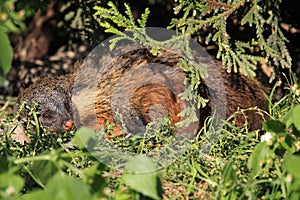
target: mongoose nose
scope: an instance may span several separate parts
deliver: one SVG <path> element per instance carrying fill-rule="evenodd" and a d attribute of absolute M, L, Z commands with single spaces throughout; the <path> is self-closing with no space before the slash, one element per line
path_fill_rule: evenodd
<path fill-rule="evenodd" d="M 63 125 L 63 129 L 67 131 L 71 130 L 74 126 L 74 121 L 73 120 L 70 120 L 66 121 Z"/>

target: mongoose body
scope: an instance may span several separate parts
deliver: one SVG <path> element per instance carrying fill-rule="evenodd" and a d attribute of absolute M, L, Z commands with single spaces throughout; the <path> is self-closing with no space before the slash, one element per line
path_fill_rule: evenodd
<path fill-rule="evenodd" d="M 120 111 L 123 115 L 128 131 L 134 132 L 136 128 L 148 123 L 156 116 L 168 114 L 171 119 L 172 125 L 184 119 L 177 115 L 186 107 L 188 103 L 180 99 L 176 94 L 182 92 L 185 73 L 179 68 L 177 64 L 181 56 L 173 52 L 165 50 L 161 50 L 159 55 L 153 55 L 148 48 L 131 51 L 119 57 L 111 64 L 112 66 L 101 71 L 101 76 L 97 76 L 98 71 L 88 71 L 86 74 L 86 69 L 90 63 L 85 63 L 72 73 L 65 76 L 55 77 L 48 77 L 39 80 L 28 88 L 21 92 L 18 97 L 19 102 L 25 101 L 30 105 L 34 102 L 40 103 L 41 113 L 39 120 L 43 126 L 53 132 L 59 133 L 72 127 L 74 120 L 76 125 L 84 125 L 97 130 L 108 122 L 117 124 L 114 128 L 115 135 L 122 133 L 122 121 L 116 118 L 116 113 Z M 238 73 L 227 73 L 220 63 L 216 61 L 217 69 L 221 73 L 221 77 L 211 77 L 213 85 L 212 90 L 218 87 L 218 84 L 224 84 L 226 99 L 217 99 L 215 105 L 211 105 L 215 102 L 209 102 L 208 106 L 200 110 L 199 122 L 197 122 L 198 130 L 203 125 L 204 121 L 211 113 L 213 106 L 225 106 L 220 101 L 225 101 L 226 105 L 226 116 L 228 117 L 240 108 L 243 109 L 256 106 L 263 110 L 267 110 L 268 106 L 268 101 L 265 95 L 267 91 L 262 85 L 257 82 Z M 252 110 L 247 113 L 247 121 L 251 129 L 261 128 L 262 116 L 257 114 Z M 199 89 L 200 94 L 209 99 L 212 95 L 208 92 L 209 87 L 203 80 Z M 162 69 L 155 73 L 155 66 L 150 74 L 141 67 L 149 64 L 159 64 Z M 245 116 L 239 115 L 233 118 L 237 126 L 242 126 L 245 122 Z M 161 79 L 161 81 L 170 80 L 173 84 L 166 85 L 150 80 Z M 78 75 L 81 75 L 80 80 L 80 84 L 78 84 Z M 172 88 L 167 86 L 172 85 Z"/>

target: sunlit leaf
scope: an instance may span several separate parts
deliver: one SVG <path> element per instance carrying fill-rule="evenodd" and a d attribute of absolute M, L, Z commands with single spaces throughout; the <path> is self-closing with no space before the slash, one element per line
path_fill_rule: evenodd
<path fill-rule="evenodd" d="M 158 173 L 154 164 L 150 159 L 143 155 L 139 155 L 130 160 L 129 161 L 126 165 L 126 168 L 127 172 L 123 176 L 124 181 L 130 188 L 139 192 L 146 196 L 150 197 L 153 199 L 162 199 L 162 192 L 161 183 L 159 178 Z"/>

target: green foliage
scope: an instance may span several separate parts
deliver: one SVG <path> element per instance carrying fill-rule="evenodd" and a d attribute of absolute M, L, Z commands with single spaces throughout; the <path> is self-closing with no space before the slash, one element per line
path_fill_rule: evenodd
<path fill-rule="evenodd" d="M 113 181 L 110 180 L 110 176 L 115 176 L 113 170 L 106 167 L 97 160 L 97 155 L 92 151 L 87 151 L 89 148 L 87 144 L 94 144 L 95 132 L 89 130 L 85 128 L 80 129 L 73 138 L 72 133 L 68 133 L 61 135 L 53 135 L 40 129 L 38 135 L 36 130 L 28 129 L 24 129 L 26 134 L 30 135 L 30 143 L 26 143 L 22 145 L 13 139 L 8 127 L 12 125 L 16 117 L 6 117 L 7 121 L 1 125 L 0 140 L 0 162 L 1 166 L 0 175 L 0 198 L 3 199 L 42 199 L 97 199 L 101 198 L 106 199 L 139 199 L 143 198 L 154 199 L 162 199 L 162 189 L 158 173 L 154 164 L 150 159 L 143 156 L 139 156 L 129 160 L 126 165 L 126 173 L 121 172 L 122 176 Z M 35 108 L 28 108 L 32 113 L 30 121 L 35 123 L 35 118 L 38 114 Z M 108 178 L 104 178 L 103 173 L 110 174 Z M 43 128 L 39 126 L 34 128 Z M 26 109 L 25 105 L 22 109 Z M 127 187 L 126 191 L 123 187 Z"/>
<path fill-rule="evenodd" d="M 276 174 L 278 174 L 278 179 L 283 178 L 282 176 L 285 175 L 286 177 L 283 184 L 281 182 L 280 188 L 282 192 L 281 195 L 285 198 L 290 199 L 294 199 L 295 196 L 299 196 L 300 192 L 297 188 L 299 187 L 299 182 L 298 167 L 296 167 L 300 165 L 299 153 L 300 145 L 300 127 L 298 126 L 299 122 L 300 106 L 298 105 L 289 110 L 281 120 L 269 120 L 264 124 L 264 128 L 267 132 L 261 137 L 262 143 L 258 144 L 255 148 L 249 160 L 248 165 L 249 168 L 252 169 L 252 177 L 254 178 L 259 175 L 267 172 L 271 170 L 275 170 Z"/>
<path fill-rule="evenodd" d="M 281 184 L 281 188 L 283 197 L 288 199 L 292 199 L 296 196 L 300 196 L 300 191 L 298 190 L 300 178 L 299 180 L 298 166 L 300 165 L 299 148 L 300 150 L 300 135 L 299 133 L 300 129 L 295 125 L 299 123 L 298 118 L 300 114 L 300 109 L 298 105 L 293 108 L 289 112 L 293 114 L 288 114 L 284 121 L 267 121 L 264 126 L 264 128 L 270 136 L 264 139 L 265 141 L 256 146 L 251 157 L 249 161 L 249 166 L 255 168 L 253 172 L 257 175 L 260 173 L 270 170 L 274 167 L 279 177 L 285 174 L 286 177 L 285 182 Z M 279 164 L 283 162 L 283 165 Z"/>
<path fill-rule="evenodd" d="M 147 36 L 144 29 L 146 26 L 147 19 L 150 13 L 149 9 L 146 8 L 144 13 L 141 15 L 141 19 L 137 20 L 137 24 L 134 18 L 130 7 L 126 4 L 124 4 L 126 9 L 125 12 L 126 16 L 120 13 L 115 5 L 111 2 L 108 3 L 109 8 L 99 7 L 101 6 L 95 6 L 94 8 L 96 11 L 94 15 L 99 21 L 99 25 L 104 28 L 105 28 L 105 32 L 114 34 L 118 36 L 110 40 L 110 49 L 114 48 L 117 42 L 121 40 L 129 40 L 134 42 L 141 41 L 149 46 L 154 40 Z M 133 37 L 129 37 L 127 34 L 123 33 L 124 29 L 125 31 L 129 30 L 133 32 Z"/>
<path fill-rule="evenodd" d="M 293 77 L 293 82 L 288 89 L 291 92 L 285 96 L 279 103 L 272 107 L 276 111 L 270 120 L 266 121 L 263 126 L 264 131 L 261 134 L 259 131 L 249 132 L 243 128 L 237 128 L 232 125 L 224 127 L 218 137 L 217 142 L 211 143 L 209 151 L 203 151 L 207 140 L 207 136 L 211 130 L 205 126 L 204 131 L 197 139 L 193 141 L 192 145 L 188 152 L 166 169 L 164 169 L 164 181 L 170 184 L 167 186 L 181 191 L 181 194 L 167 193 L 171 197 L 177 199 L 260 199 L 298 199 L 300 195 L 299 186 L 299 170 L 300 132 L 295 124 L 299 123 L 298 118 L 300 114 L 299 101 L 300 92 L 298 86 L 299 82 Z M 181 185 L 185 185 L 184 190 L 182 189 Z M 208 152 L 206 155 L 200 152 Z M 181 184 L 177 184 L 179 179 Z"/>
<path fill-rule="evenodd" d="M 9 39 L 4 29 L 5 28 L 0 27 L 0 50 L 1 48 L 0 57 L 0 67 L 1 71 L 0 80 L 0 85 L 3 85 L 5 80 L 4 77 L 9 71 L 10 70 L 13 56 L 12 47 L 11 47 Z"/>
<path fill-rule="evenodd" d="M 107 5 L 111 8 L 104 8 L 99 6 L 95 6 L 94 8 L 97 12 L 95 14 L 96 17 L 98 15 L 105 20 L 111 20 L 117 27 L 121 27 L 125 29 L 126 30 L 136 30 L 140 28 L 145 28 L 148 17 L 150 13 L 149 9 L 147 8 L 146 8 L 144 13 L 141 15 L 141 19 L 137 20 L 138 24 L 138 26 L 136 23 L 132 13 L 131 9 L 128 4 L 125 3 L 124 5 L 126 9 L 125 12 L 126 16 L 123 15 L 119 12 L 117 7 L 111 2 L 110 1 Z M 106 31 L 107 32 L 119 35 L 121 32 L 115 28 L 111 27 L 109 22 L 105 21 L 106 22 L 100 22 L 100 26 L 107 28 Z"/>
<path fill-rule="evenodd" d="M 2 0 L 4 1 L 0 1 L 0 86 L 3 86 L 5 79 L 5 77 L 9 71 L 11 67 L 13 57 L 13 53 L 11 45 L 9 40 L 8 33 L 12 32 L 17 33 L 22 31 L 25 29 L 25 25 L 23 21 L 25 19 L 26 15 L 26 14 L 25 10 L 21 10 L 19 11 L 15 10 L 15 4 L 16 0 Z"/>
<path fill-rule="evenodd" d="M 2 173 L 4 174 L 0 174 L 0 189 L 1 191 L 0 196 L 2 196 L 4 198 L 15 197 L 21 190 L 24 186 L 24 180 L 20 177 L 16 175 L 9 173 Z"/>
<path fill-rule="evenodd" d="M 174 28 L 186 35 L 198 37 L 199 41 L 203 41 L 198 33 L 203 29 L 210 29 L 209 33 L 207 37 L 206 43 L 212 42 L 216 42 L 218 46 L 217 58 L 221 58 L 224 65 L 226 65 L 228 70 L 236 72 L 240 69 L 242 73 L 253 76 L 258 62 L 263 61 L 275 67 L 290 68 L 291 64 L 291 58 L 285 44 L 287 40 L 283 34 L 279 27 L 279 8 L 281 1 L 274 0 L 266 2 L 261 0 L 247 1 L 229 1 L 225 2 L 209 1 L 195 1 L 189 0 L 183 1 L 179 0 L 177 5 L 174 9 L 176 14 L 180 13 L 184 16 L 180 18 L 174 18 L 171 23 L 170 28 Z M 228 22 L 236 28 L 242 26 L 246 27 L 248 32 L 255 30 L 255 34 L 249 34 L 246 41 L 239 39 L 238 36 L 228 32 Z M 254 50 L 259 46 L 259 52 Z"/>
<path fill-rule="evenodd" d="M 15 10 L 15 6 L 16 0 L 5 0 L 0 2 L 0 27 L 2 27 L 4 28 L 6 32 L 19 32 L 25 29 L 25 25 L 23 21 L 25 19 L 26 15 L 26 11 L 24 10 L 17 11 Z"/>
<path fill-rule="evenodd" d="M 153 199 L 162 199 L 162 193 L 160 180 L 156 168 L 153 163 L 150 159 L 143 155 L 138 155 L 127 162 L 126 167 L 126 171 L 127 171 L 123 176 L 123 177 L 125 184 L 129 186 L 134 190 L 144 195 L 152 198 Z"/>
<path fill-rule="evenodd" d="M 92 196 L 90 192 L 87 184 L 83 181 L 70 176 L 64 174 L 58 173 L 53 176 L 48 182 L 44 190 L 38 190 L 26 195 L 24 195 L 24 198 L 29 200 L 46 199 L 50 199 L 48 200 L 55 199 L 62 199 L 60 200 L 71 199 L 77 200 L 86 199 L 92 199 Z"/>
<path fill-rule="evenodd" d="M 270 165 L 270 160 L 272 159 L 271 155 L 272 153 L 265 142 L 264 142 L 257 145 L 252 153 L 248 163 L 248 168 L 252 170 L 251 173 L 251 177 L 255 178 L 255 176 L 256 178 L 265 166 L 266 164 Z M 269 167 L 271 166 L 267 166 Z"/>
<path fill-rule="evenodd" d="M 145 133 L 139 133 L 135 135 L 124 134 L 117 137 L 106 137 L 110 135 L 111 131 L 105 127 L 102 127 L 102 131 L 96 133 L 94 131 L 84 127 L 78 129 L 74 138 L 72 141 L 76 146 L 88 149 L 91 154 L 101 161 L 111 166 L 117 166 L 121 169 L 125 169 L 126 167 L 127 160 L 136 155 L 142 155 L 144 154 L 151 157 L 152 162 L 159 166 L 163 165 L 165 163 L 161 163 L 161 159 L 169 160 L 170 162 L 175 159 L 178 153 L 173 146 L 177 148 L 187 148 L 181 144 L 177 142 L 175 137 L 174 139 L 174 129 L 171 125 L 169 118 L 167 121 L 162 120 L 160 123 L 156 121 L 147 125 Z M 188 139 L 182 139 L 182 142 L 188 144 Z"/>

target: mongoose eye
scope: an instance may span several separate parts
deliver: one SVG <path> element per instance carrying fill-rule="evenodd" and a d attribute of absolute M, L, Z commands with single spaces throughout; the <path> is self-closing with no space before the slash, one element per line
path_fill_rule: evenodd
<path fill-rule="evenodd" d="M 46 112 L 42 114 L 42 118 L 46 119 L 50 119 L 52 117 L 51 114 L 50 114 L 47 112 Z"/>

